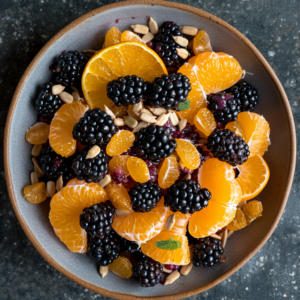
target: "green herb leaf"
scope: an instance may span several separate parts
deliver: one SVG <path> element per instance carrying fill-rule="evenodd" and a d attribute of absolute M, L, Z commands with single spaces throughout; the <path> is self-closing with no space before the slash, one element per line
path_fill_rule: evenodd
<path fill-rule="evenodd" d="M 182 246 L 180 242 L 175 240 L 172 238 L 168 239 L 170 240 L 163 240 L 155 242 L 155 246 L 161 249 L 166 250 L 175 250 L 181 248 L 181 246 Z"/>
<path fill-rule="evenodd" d="M 191 105 L 189 100 L 187 97 L 185 101 L 180 103 L 178 107 L 180 111 L 183 111 L 189 109 Z"/>

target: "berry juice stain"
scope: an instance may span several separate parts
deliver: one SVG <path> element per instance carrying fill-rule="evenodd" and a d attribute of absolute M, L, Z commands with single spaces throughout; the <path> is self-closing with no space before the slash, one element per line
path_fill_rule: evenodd
<path fill-rule="evenodd" d="M 116 19 L 115 22 L 117 25 L 119 23 L 119 19 Z"/>
<path fill-rule="evenodd" d="M 135 19 L 135 17 L 132 17 L 132 19 Z"/>

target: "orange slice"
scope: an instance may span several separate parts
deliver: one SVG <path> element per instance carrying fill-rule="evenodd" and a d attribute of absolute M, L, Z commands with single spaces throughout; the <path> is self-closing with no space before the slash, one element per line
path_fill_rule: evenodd
<path fill-rule="evenodd" d="M 79 185 L 70 185 L 65 187 L 59 192 L 55 194 L 50 203 L 50 210 L 49 217 L 55 233 L 66 246 L 73 252 L 85 253 L 87 250 L 87 238 L 86 231 L 80 227 L 79 218 L 84 208 L 107 200 L 107 196 L 105 191 L 99 184 L 93 183 L 83 183 Z"/>
<path fill-rule="evenodd" d="M 141 249 L 143 253 L 156 261 L 158 261 L 163 264 L 187 265 L 190 261 L 190 250 L 188 245 L 188 241 L 186 235 L 186 230 L 187 224 L 190 218 L 190 214 L 183 214 L 180 212 L 175 212 L 175 223 L 171 230 L 164 229 L 157 235 L 152 239 L 141 245 Z"/>
<path fill-rule="evenodd" d="M 27 186 L 24 189 L 24 196 L 28 202 L 35 204 L 41 203 L 47 199 L 46 191 L 46 187 L 44 182 L 41 182 L 39 183 Z"/>
<path fill-rule="evenodd" d="M 246 162 L 239 166 L 240 174 L 236 180 L 240 184 L 242 191 L 242 196 L 241 200 L 243 201 L 252 199 L 258 195 L 263 189 L 266 185 L 269 179 L 270 175 L 269 167 L 263 158 L 259 155 L 255 155 L 248 158 Z"/>
<path fill-rule="evenodd" d="M 257 218 L 261 216 L 262 216 L 263 207 L 261 202 L 256 200 L 254 200 L 247 203 L 243 206 L 242 210 L 245 216 L 247 223 L 247 225 L 249 225 Z"/>
<path fill-rule="evenodd" d="M 128 240 L 143 243 L 160 233 L 164 225 L 166 220 L 169 215 L 169 208 L 164 206 L 164 199 L 162 198 L 158 203 L 155 208 L 150 211 L 146 213 L 141 213 L 133 212 L 125 216 L 116 216 L 112 225 L 113 229 L 121 236 Z"/>
<path fill-rule="evenodd" d="M 106 148 L 106 153 L 110 156 L 116 156 L 121 154 L 127 151 L 133 144 L 135 139 L 135 135 L 131 131 L 125 130 L 121 130 L 116 133 L 111 139 Z"/>
<path fill-rule="evenodd" d="M 120 277 L 128 279 L 129 278 L 132 276 L 132 265 L 127 257 L 119 257 L 118 258 L 113 260 L 113 262 L 109 265 L 108 266 L 109 270 Z"/>
<path fill-rule="evenodd" d="M 200 179 L 200 184 L 202 188 L 206 188 L 211 192 L 212 197 L 209 201 L 208 206 L 200 211 L 193 214 L 189 224 L 189 231 L 192 236 L 199 238 L 209 236 L 229 224 L 234 219 L 237 204 L 240 202 L 242 193 L 241 188 L 237 181 L 235 179 L 235 173 L 233 167 L 226 163 L 222 162 L 215 158 L 211 158 L 203 163 L 201 175 L 199 175 Z"/>
<path fill-rule="evenodd" d="M 160 187 L 164 189 L 168 188 L 175 183 L 175 182 L 179 177 L 180 173 L 179 169 L 179 165 L 175 156 L 171 155 L 171 156 L 164 159 L 161 168 L 159 169 L 158 176 L 158 183 Z"/>
<path fill-rule="evenodd" d="M 53 119 L 50 126 L 50 131 L 49 138 L 50 144 L 54 151 L 64 157 L 68 157 L 74 154 L 76 150 L 76 140 L 74 139 L 72 134 L 74 125 L 79 122 L 80 118 L 83 117 L 88 108 L 80 103 L 74 101 L 70 104 L 65 104 L 58 110 Z"/>
<path fill-rule="evenodd" d="M 194 38 L 193 41 L 193 51 L 195 55 L 197 55 L 203 52 L 211 52 L 213 51 L 211 45 L 209 36 L 205 31 L 201 30 L 200 30 Z"/>
<path fill-rule="evenodd" d="M 197 169 L 200 165 L 200 161 L 201 162 L 199 153 L 196 148 L 190 141 L 182 139 L 175 139 L 177 143 L 176 151 L 186 168 L 193 170 Z"/>
<path fill-rule="evenodd" d="M 33 144 L 43 144 L 47 142 L 49 135 L 50 127 L 48 124 L 41 122 L 39 122 L 35 124 L 27 131 L 26 135 L 26 139 L 28 143 Z"/>
<path fill-rule="evenodd" d="M 82 87 L 85 98 L 91 109 L 97 107 L 104 110 L 104 104 L 114 112 L 119 112 L 120 108 L 115 106 L 113 102 L 107 97 L 106 87 L 107 83 L 121 76 L 131 75 L 135 75 L 142 78 L 146 81 L 152 81 L 157 77 L 167 73 L 165 65 L 155 52 L 144 44 L 133 42 L 125 42 L 104 49 L 94 55 L 88 62 L 82 76 Z"/>
<path fill-rule="evenodd" d="M 124 31 L 121 36 L 121 42 L 136 42 L 140 43 L 145 44 L 141 38 L 139 36 L 128 30 L 126 31 Z"/>
<path fill-rule="evenodd" d="M 133 179 L 134 181 L 138 182 L 143 183 L 147 182 L 150 178 L 150 175 L 149 170 L 147 165 L 143 159 L 131 156 L 127 161 L 127 166 L 129 173 Z"/>
<path fill-rule="evenodd" d="M 128 155 L 121 155 L 119 156 L 113 157 L 109 162 L 109 169 L 110 173 L 112 173 L 119 167 L 121 167 L 125 173 L 126 175 L 130 175 L 127 166 L 127 161 L 130 156 Z"/>
<path fill-rule="evenodd" d="M 201 108 L 195 116 L 194 119 L 194 124 L 198 130 L 205 134 L 207 136 L 208 136 L 213 132 L 216 127 L 216 124 L 215 119 L 213 114 L 209 109 L 205 108 Z"/>
<path fill-rule="evenodd" d="M 118 28 L 114 27 L 111 27 L 109 31 L 107 33 L 105 37 L 105 48 L 112 46 L 121 42 L 121 32 Z"/>
<path fill-rule="evenodd" d="M 238 208 L 235 215 L 234 219 L 227 225 L 227 229 L 229 230 L 236 231 L 241 229 L 247 226 L 247 224 L 245 216 L 242 210 Z"/>

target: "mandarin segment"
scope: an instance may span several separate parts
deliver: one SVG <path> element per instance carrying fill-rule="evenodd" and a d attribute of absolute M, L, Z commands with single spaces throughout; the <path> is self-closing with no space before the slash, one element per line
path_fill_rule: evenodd
<path fill-rule="evenodd" d="M 132 265 L 128 258 L 119 256 L 118 258 L 114 259 L 112 263 L 108 265 L 109 270 L 122 278 L 126 278 L 127 279 L 131 277 L 132 275 Z"/>
<path fill-rule="evenodd" d="M 137 35 L 132 32 L 128 30 L 126 31 L 124 31 L 121 35 L 121 42 L 127 42 L 131 41 L 132 42 L 138 42 L 144 44 L 143 40 Z"/>
<path fill-rule="evenodd" d="M 112 46 L 121 42 L 121 31 L 117 28 L 115 27 L 111 27 L 109 31 L 107 33 L 105 37 L 105 48 L 108 47 Z"/>
<path fill-rule="evenodd" d="M 26 139 L 28 143 L 33 144 L 43 144 L 47 142 L 49 135 L 50 129 L 50 125 L 49 125 L 45 123 L 39 122 L 35 124 L 27 131 L 26 135 Z"/>
<path fill-rule="evenodd" d="M 33 204 L 37 204 L 42 202 L 46 200 L 47 199 L 46 190 L 46 186 L 44 182 L 41 182 L 39 183 L 27 186 L 24 189 L 24 196 L 26 199 L 28 201 Z"/>
<path fill-rule="evenodd" d="M 194 119 L 194 124 L 198 130 L 205 134 L 207 136 L 208 136 L 213 132 L 216 127 L 216 122 L 213 114 L 210 110 L 206 108 L 201 108 L 195 116 Z"/>
<path fill-rule="evenodd" d="M 73 129 L 75 124 L 79 122 L 80 118 L 83 117 L 88 108 L 80 103 L 74 101 L 70 104 L 65 104 L 58 110 L 53 119 L 50 126 L 50 133 L 49 138 L 50 144 L 53 150 L 58 154 L 64 157 L 68 157 L 74 154 L 76 150 L 76 141 L 73 137 Z"/>
<path fill-rule="evenodd" d="M 131 156 L 127 161 L 127 166 L 129 173 L 135 182 L 144 183 L 148 181 L 150 179 L 150 175 L 149 170 L 147 165 L 143 159 Z"/>
<path fill-rule="evenodd" d="M 227 229 L 232 231 L 236 231 L 241 229 L 247 226 L 247 224 L 245 216 L 243 212 L 240 208 L 238 208 L 235 215 L 234 219 L 227 225 Z"/>
<path fill-rule="evenodd" d="M 194 54 L 197 55 L 203 52 L 211 52 L 213 51 L 211 45 L 209 35 L 203 30 L 199 30 L 197 34 L 194 38 L 193 40 L 192 47 Z"/>
<path fill-rule="evenodd" d="M 179 177 L 180 173 L 179 169 L 179 165 L 175 156 L 171 155 L 171 156 L 164 159 L 161 168 L 159 169 L 158 176 L 158 183 L 161 188 L 165 189 L 170 187 Z"/>
<path fill-rule="evenodd" d="M 49 215 L 50 221 L 55 233 L 66 246 L 67 246 L 71 252 L 86 253 L 87 249 L 87 238 L 86 231 L 80 227 L 79 219 L 83 209 L 92 205 L 108 200 L 106 192 L 99 184 L 93 183 L 83 183 L 79 185 L 70 185 L 65 187 L 59 192 L 55 194 L 50 203 L 50 211 Z"/>
<path fill-rule="evenodd" d="M 242 210 L 244 214 L 248 225 L 252 222 L 257 218 L 261 216 L 262 216 L 263 207 L 261 202 L 256 200 L 254 200 L 247 203 L 243 206 Z"/>
<path fill-rule="evenodd" d="M 123 185 L 119 185 L 113 182 L 110 182 L 105 188 L 108 198 L 112 203 L 115 207 L 117 209 L 124 211 L 132 211 L 131 202 L 131 200 L 127 190 Z"/>
<path fill-rule="evenodd" d="M 177 144 L 176 151 L 186 168 L 193 170 L 197 169 L 200 165 L 201 160 L 200 157 L 199 153 L 194 145 L 188 140 L 180 139 L 176 139 Z"/>
<path fill-rule="evenodd" d="M 127 151 L 133 144 L 135 139 L 135 135 L 131 131 L 125 130 L 121 130 L 116 133 L 111 139 L 106 148 L 106 153 L 110 156 L 116 156 L 121 154 Z"/>
<path fill-rule="evenodd" d="M 121 167 L 127 176 L 130 175 L 127 166 L 127 161 L 130 156 L 128 155 L 119 155 L 121 156 L 116 156 L 112 158 L 109 162 L 109 169 L 110 173 L 112 173 L 119 167 Z"/>

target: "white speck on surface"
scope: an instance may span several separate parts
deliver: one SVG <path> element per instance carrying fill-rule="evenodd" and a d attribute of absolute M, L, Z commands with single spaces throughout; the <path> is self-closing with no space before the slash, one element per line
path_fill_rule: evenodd
<path fill-rule="evenodd" d="M 276 51 L 272 51 L 270 50 L 269 49 L 268 54 L 270 57 L 274 57 L 276 53 L 274 52 Z"/>

